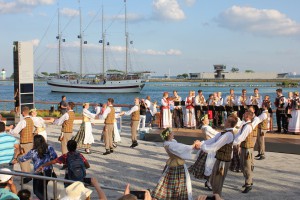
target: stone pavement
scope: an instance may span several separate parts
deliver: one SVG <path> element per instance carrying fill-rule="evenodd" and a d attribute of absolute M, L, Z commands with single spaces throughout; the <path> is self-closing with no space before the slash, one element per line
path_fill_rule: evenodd
<path fill-rule="evenodd" d="M 131 144 L 130 137 L 130 132 L 129 121 L 123 120 L 123 127 L 121 135 L 122 141 L 115 150 L 114 154 L 103 156 L 104 146 L 100 141 L 100 133 L 103 127 L 102 125 L 97 125 L 93 126 L 95 141 L 92 147 L 92 154 L 84 154 L 92 166 L 87 171 L 88 176 L 96 177 L 101 184 L 112 187 L 124 189 L 127 183 L 131 183 L 131 190 L 153 189 L 160 177 L 166 161 L 168 157 L 161 143 L 143 141 L 139 141 L 139 146 L 134 149 L 128 148 Z M 251 199 L 255 200 L 262 199 L 266 200 L 299 199 L 300 193 L 299 187 L 300 185 L 300 169 L 299 171 L 300 162 L 299 155 L 285 154 L 268 152 L 266 155 L 267 159 L 260 161 L 255 161 L 254 182 L 253 190 L 246 194 L 241 193 L 244 180 L 242 173 L 229 172 L 226 178 L 223 190 L 223 199 Z M 48 139 L 48 143 L 54 147 L 59 155 L 61 154 L 60 144 L 57 140 L 60 131 L 60 127 L 52 125 L 47 126 Z M 197 180 L 192 177 L 193 194 L 194 198 L 201 194 L 210 195 L 211 193 L 204 188 L 204 181 Z M 110 190 L 104 190 L 109 200 L 114 200 L 121 196 L 121 192 Z M 55 171 L 59 177 L 64 178 L 64 171 L 58 169 L 62 166 L 56 165 Z M 187 161 L 187 166 L 190 166 L 194 161 Z M 79 125 L 75 125 L 75 134 L 79 128 Z M 94 191 L 91 199 L 97 199 Z M 31 189 L 31 182 L 25 186 Z M 19 183 L 19 178 L 16 178 L 16 182 Z M 18 164 L 15 169 L 19 169 Z"/>

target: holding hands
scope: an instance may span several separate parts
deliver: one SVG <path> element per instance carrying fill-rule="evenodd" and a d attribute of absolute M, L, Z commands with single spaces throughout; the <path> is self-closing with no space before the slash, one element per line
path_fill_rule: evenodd
<path fill-rule="evenodd" d="M 197 141 L 194 141 L 193 148 L 196 149 L 200 149 L 201 147 L 201 142 L 199 140 L 195 140 Z"/>

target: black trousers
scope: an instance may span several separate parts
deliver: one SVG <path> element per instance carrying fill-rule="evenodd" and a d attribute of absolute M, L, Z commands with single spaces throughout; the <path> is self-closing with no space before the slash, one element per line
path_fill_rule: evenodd
<path fill-rule="evenodd" d="M 276 116 L 278 131 L 281 131 L 283 127 L 284 132 L 288 132 L 288 121 L 287 121 L 288 119 L 286 114 L 284 110 L 278 110 L 277 108 L 276 112 Z"/>
<path fill-rule="evenodd" d="M 36 196 L 41 200 L 47 200 L 48 199 L 48 195 L 46 193 L 46 199 L 44 197 L 44 186 L 45 188 L 46 186 L 46 191 L 47 193 L 47 189 L 48 181 L 45 181 L 45 186 L 44 185 L 44 180 L 40 179 L 33 179 L 33 191 Z M 48 171 L 44 171 L 44 176 L 52 177 L 56 178 L 57 177 L 55 173 L 53 172 L 52 174 L 52 170 L 46 170 Z M 39 175 L 43 175 L 41 172 Z"/>
<path fill-rule="evenodd" d="M 183 127 L 183 114 L 182 109 L 174 109 L 173 112 L 173 116 L 174 124 L 175 128 L 179 128 Z"/>

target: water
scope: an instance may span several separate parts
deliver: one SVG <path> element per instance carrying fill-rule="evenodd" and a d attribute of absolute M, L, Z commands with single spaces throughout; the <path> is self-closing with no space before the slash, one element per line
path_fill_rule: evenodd
<path fill-rule="evenodd" d="M 247 89 L 247 94 L 250 95 L 253 93 L 253 89 L 257 87 L 262 95 L 270 95 L 272 103 L 276 96 L 276 92 L 277 87 L 275 82 L 262 83 L 258 82 L 235 82 L 219 83 L 209 82 L 205 83 L 185 82 L 151 82 L 147 83 L 141 93 L 117 94 L 107 94 L 85 93 L 65 93 L 51 92 L 49 87 L 44 81 L 35 82 L 35 101 L 60 102 L 62 94 L 67 96 L 67 101 L 79 102 L 102 103 L 106 102 L 108 98 L 114 98 L 116 104 L 133 104 L 134 98 L 136 97 L 145 98 L 149 95 L 151 97 L 151 101 L 156 101 L 160 103 L 163 92 L 168 92 L 172 96 L 173 90 L 177 90 L 179 95 L 184 99 L 190 90 L 198 91 L 199 89 L 203 90 L 204 97 L 208 98 L 208 95 L 214 92 L 222 92 L 224 97 L 228 95 L 230 87 L 234 89 L 236 95 L 240 95 L 243 88 Z M 13 100 L 14 93 L 13 92 L 13 81 L 0 81 L 0 100 Z M 284 95 L 287 96 L 287 92 L 300 90 L 297 88 L 284 88 Z M 38 104 L 35 106 L 39 109 L 49 109 L 50 105 Z M 6 104 L 6 109 L 13 109 L 13 104 Z M 4 104 L 0 102 L 0 110 L 3 110 Z"/>

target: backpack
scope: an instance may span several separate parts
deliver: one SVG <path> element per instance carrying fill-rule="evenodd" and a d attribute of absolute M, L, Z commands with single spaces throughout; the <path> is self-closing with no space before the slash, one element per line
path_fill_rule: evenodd
<path fill-rule="evenodd" d="M 83 181 L 83 179 L 86 175 L 86 169 L 83 160 L 78 152 L 73 152 L 75 153 L 68 153 L 67 158 L 68 175 L 68 179 L 70 180 L 79 181 Z"/>

